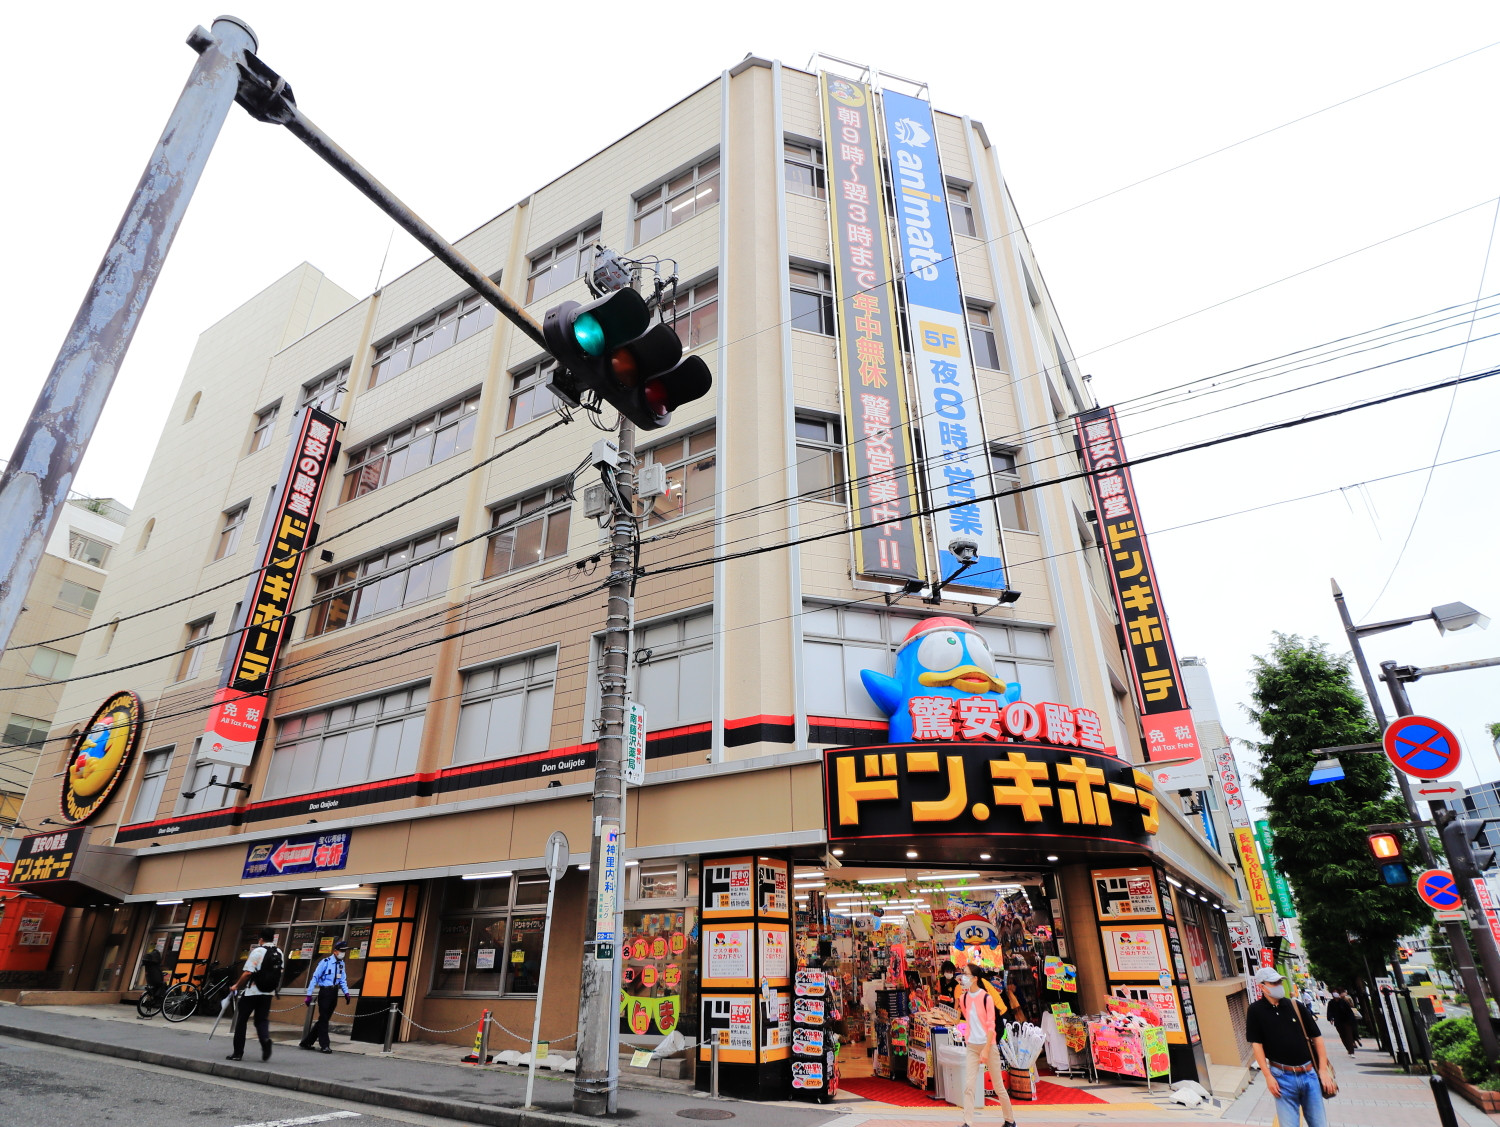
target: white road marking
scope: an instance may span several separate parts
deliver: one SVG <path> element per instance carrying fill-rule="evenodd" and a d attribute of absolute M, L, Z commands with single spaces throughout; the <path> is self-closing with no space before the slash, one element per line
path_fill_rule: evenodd
<path fill-rule="evenodd" d="M 322 1123 L 335 1120 L 356 1118 L 360 1117 L 360 1113 L 345 1110 L 330 1113 L 294 1118 L 239 1125 L 239 1127 L 298 1127 L 302 1125 Z"/>

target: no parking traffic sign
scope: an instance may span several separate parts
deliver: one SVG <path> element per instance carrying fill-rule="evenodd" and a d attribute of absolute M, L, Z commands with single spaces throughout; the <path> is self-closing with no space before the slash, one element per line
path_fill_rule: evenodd
<path fill-rule="evenodd" d="M 1439 912 L 1453 911 L 1462 908 L 1462 897 L 1452 873 L 1441 869 L 1425 870 L 1417 877 L 1416 888 L 1421 899 L 1430 907 Z"/>
<path fill-rule="evenodd" d="M 1416 778 L 1428 780 L 1438 779 L 1453 773 L 1458 767 L 1461 757 L 1461 750 L 1457 737 L 1447 726 L 1436 720 L 1422 716 L 1397 717 L 1385 730 L 1382 741 L 1387 756 L 1396 768 Z"/>

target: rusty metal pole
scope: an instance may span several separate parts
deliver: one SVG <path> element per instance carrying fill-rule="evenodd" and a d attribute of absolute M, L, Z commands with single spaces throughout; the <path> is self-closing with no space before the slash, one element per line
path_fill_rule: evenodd
<path fill-rule="evenodd" d="M 40 560 L 171 245 L 239 86 L 239 62 L 257 46 L 255 35 L 243 21 L 225 15 L 215 20 L 211 32 L 197 26 L 186 42 L 200 54 L 71 327 L 0 480 L 0 652 L 7 645 Z"/>

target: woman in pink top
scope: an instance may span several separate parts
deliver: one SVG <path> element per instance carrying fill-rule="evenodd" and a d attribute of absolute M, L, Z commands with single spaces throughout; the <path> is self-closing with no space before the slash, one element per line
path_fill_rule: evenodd
<path fill-rule="evenodd" d="M 975 1088 L 977 1082 L 980 1095 L 977 1101 L 983 1107 L 983 1074 L 987 1066 L 993 1080 L 996 1093 L 1004 1108 L 1005 1127 L 1015 1127 L 1014 1110 L 1006 1089 L 1004 1073 L 999 1054 L 994 1003 L 975 976 L 967 970 L 959 976 L 959 1005 L 968 1030 L 965 1058 L 964 1109 L 964 1127 L 970 1127 L 975 1118 Z"/>

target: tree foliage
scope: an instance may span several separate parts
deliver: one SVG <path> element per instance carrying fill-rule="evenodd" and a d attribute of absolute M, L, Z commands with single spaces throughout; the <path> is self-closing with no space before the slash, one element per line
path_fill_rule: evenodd
<path fill-rule="evenodd" d="M 1366 961 L 1376 975 L 1401 936 L 1416 933 L 1431 917 L 1411 886 L 1385 886 L 1367 848 L 1367 825 L 1407 821 L 1408 814 L 1394 784 L 1391 767 L 1382 755 L 1346 754 L 1340 756 L 1347 777 L 1339 782 L 1308 784 L 1319 749 L 1378 741 L 1379 732 L 1350 675 L 1348 658 L 1331 654 L 1321 641 L 1276 633 L 1270 654 L 1254 659 L 1252 706 L 1245 709 L 1265 739 L 1254 745 L 1260 756 L 1260 772 L 1254 781 L 1269 803 L 1268 818 L 1277 842 L 1277 864 L 1291 885 L 1306 950 L 1318 977 L 1346 987 L 1365 977 Z M 1350 943 L 1350 933 L 1360 936 L 1359 944 Z"/>

